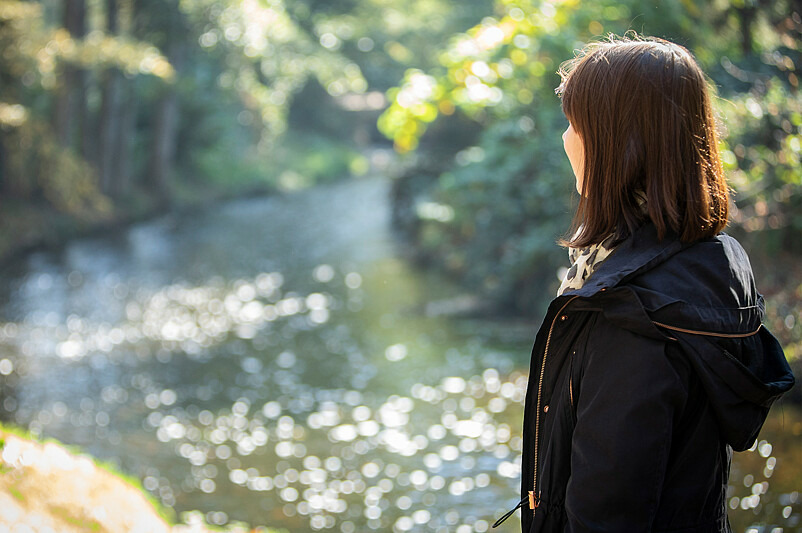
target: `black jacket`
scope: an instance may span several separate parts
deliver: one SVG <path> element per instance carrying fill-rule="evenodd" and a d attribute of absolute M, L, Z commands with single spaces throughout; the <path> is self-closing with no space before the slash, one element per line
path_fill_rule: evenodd
<path fill-rule="evenodd" d="M 738 242 L 725 234 L 691 245 L 669 238 L 658 242 L 653 225 L 645 225 L 615 249 L 579 290 L 569 291 L 552 301 L 534 342 L 524 414 L 521 506 L 522 532 L 637 531 L 728 532 L 726 492 L 732 450 L 745 450 L 753 444 L 773 401 L 793 386 L 794 379 L 778 341 L 760 324 L 764 313 L 763 297 L 756 290 L 749 260 Z"/>

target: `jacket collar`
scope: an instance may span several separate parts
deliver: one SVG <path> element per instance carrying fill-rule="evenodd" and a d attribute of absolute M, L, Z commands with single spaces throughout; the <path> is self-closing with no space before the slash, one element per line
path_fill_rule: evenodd
<path fill-rule="evenodd" d="M 604 260 L 580 289 L 564 291 L 566 296 L 575 296 L 588 297 L 602 290 L 616 287 L 626 280 L 659 264 L 683 249 L 694 243 L 682 243 L 675 235 L 669 235 L 660 241 L 657 236 L 657 230 L 653 224 L 648 223 L 641 226 L 628 238 L 619 244 L 606 260 Z"/>
<path fill-rule="evenodd" d="M 598 299 L 591 297 L 609 289 L 604 298 L 605 315 L 621 311 L 621 316 L 637 317 L 645 325 L 646 319 L 678 328 L 730 335 L 738 335 L 755 331 L 761 323 L 764 313 L 763 298 L 756 289 L 748 257 L 738 242 L 723 233 L 709 240 L 686 243 L 671 235 L 659 241 L 653 224 L 645 224 L 619 245 L 579 290 L 564 292 L 565 297 L 582 297 L 589 306 Z"/>

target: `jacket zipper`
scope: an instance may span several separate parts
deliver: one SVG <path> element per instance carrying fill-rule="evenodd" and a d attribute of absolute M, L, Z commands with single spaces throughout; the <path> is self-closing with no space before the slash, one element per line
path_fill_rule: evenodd
<path fill-rule="evenodd" d="M 570 299 L 558 310 L 553 319 L 548 332 L 539 377 L 537 393 L 535 434 L 534 451 L 533 486 L 533 490 L 529 492 L 529 504 L 534 514 L 539 503 L 540 497 L 539 493 L 535 496 L 537 489 L 538 465 L 538 452 L 539 428 L 541 405 L 541 395 L 545 369 L 548 353 L 550 341 L 555 323 L 560 316 L 563 310 L 578 296 L 575 296 Z"/>

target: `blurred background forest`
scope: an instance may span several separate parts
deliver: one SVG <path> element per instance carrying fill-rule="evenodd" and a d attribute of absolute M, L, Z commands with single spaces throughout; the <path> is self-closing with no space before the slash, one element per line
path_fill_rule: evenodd
<path fill-rule="evenodd" d="M 9 280 L 2 293 L 12 299 L 30 283 L 49 295 L 63 273 L 65 287 L 83 287 L 91 276 L 73 263 L 78 252 L 64 248 L 70 239 L 90 235 L 106 238 L 103 250 L 142 238 L 142 221 L 155 220 L 197 246 L 171 241 L 158 251 L 160 268 L 174 260 L 187 262 L 162 275 L 147 297 L 193 306 L 164 287 L 212 279 L 239 296 L 246 277 L 267 293 L 280 286 L 268 269 L 310 270 L 316 283 L 327 283 L 342 269 L 344 290 L 355 291 L 370 277 L 324 259 L 335 241 L 309 240 L 312 251 L 299 252 L 292 242 L 296 225 L 276 221 L 277 213 L 317 223 L 310 233 L 339 224 L 352 213 L 365 213 L 348 231 L 355 235 L 374 222 L 371 201 L 385 202 L 395 250 L 431 287 L 417 291 L 434 294 L 453 283 L 449 297 L 426 307 L 428 316 L 459 315 L 509 324 L 531 321 L 523 335 L 487 334 L 497 348 L 526 345 L 532 322 L 555 292 L 567 254 L 554 244 L 567 228 L 576 201 L 572 175 L 559 137 L 567 125 L 555 93 L 558 65 L 590 40 L 631 30 L 676 41 L 692 51 L 716 88 L 724 161 L 736 201 L 729 230 L 746 244 L 768 304 L 768 324 L 782 341 L 798 375 L 802 374 L 802 266 L 802 93 L 802 3 L 798 0 L 471 0 L 0 0 L 0 256 Z M 5 420 L 91 448 L 96 439 L 45 427 L 41 414 L 64 400 L 23 409 L 20 389 L 35 365 L 24 362 L 36 345 L 71 360 L 87 357 L 99 349 L 74 340 L 90 320 L 62 302 L 50 315 L 11 305 L 3 310 L 5 345 L 1 363 Z M 192 463 L 187 485 L 150 473 L 144 461 L 120 459 L 110 447 L 93 450 L 138 475 L 163 504 L 181 509 L 221 506 L 186 499 L 193 491 L 205 494 L 220 467 Z M 759 502 L 767 489 L 745 474 L 747 495 L 730 501 L 732 508 L 748 514 L 734 520 L 743 530 L 756 519 L 799 527 L 798 491 L 777 492 L 771 505 Z M 264 224 L 244 215 L 224 233 L 211 223 L 188 238 L 180 217 L 237 199 L 259 197 L 276 199 Z M 102 282 L 118 301 L 129 302 L 128 251 L 105 264 L 94 255 L 85 261 L 103 263 Z M 285 504 L 240 519 L 273 521 L 297 531 L 334 527 L 335 521 L 303 521 Z M 382 518 L 381 506 L 367 503 L 363 518 L 372 529 L 411 530 L 423 516 Z M 298 265 L 259 259 L 260 237 L 283 231 L 285 255 L 299 254 Z M 150 334 L 156 360 L 187 349 L 190 335 Z M 308 297 L 294 310 L 319 311 L 304 328 L 325 325 L 337 296 L 323 292 L 323 300 Z M 264 350 L 258 345 L 225 349 L 242 357 L 245 375 L 268 365 L 248 350 Z M 385 365 L 403 360 L 414 348 L 388 339 Z M 307 414 L 323 404 L 292 404 L 295 389 L 282 390 L 286 412 Z M 157 393 L 155 406 L 179 408 L 175 396 L 126 382 L 144 395 Z M 184 405 L 171 423 L 204 416 L 198 401 Z M 526 354 L 513 357 L 501 379 L 516 384 L 515 369 L 526 369 Z M 439 389 L 445 396 L 471 389 L 468 374 L 461 385 L 443 381 Z M 201 244 L 216 239 L 241 242 L 237 252 Z M 756 451 L 766 480 L 772 444 L 768 444 Z M 221 267 L 220 256 L 244 251 L 253 256 L 248 268 L 240 256 Z M 27 345 L 16 331 L 33 315 L 34 329 Z M 280 373 L 295 367 L 295 355 L 277 359 Z M 338 183 L 384 183 L 352 189 L 326 189 Z M 483 532 L 487 518 L 474 517 L 463 525 Z M 232 330 L 224 334 L 252 343 L 260 337 Z M 223 453 L 215 457 L 231 471 L 244 472 Z M 237 415 L 239 395 L 219 392 L 234 402 L 228 414 Z M 800 489 L 798 471 L 781 486 Z M 354 389 L 381 390 L 365 377 Z M 98 331 L 113 331 L 113 320 L 104 318 Z M 147 350 L 125 337 L 140 359 Z M 335 522 L 344 533 L 360 521 Z M 55 250 L 59 259 L 31 251 Z M 342 304 L 355 314 L 364 304 Z M 148 416 L 154 432 L 163 423 Z M 119 311 L 131 321 L 130 305 Z M 293 214 L 288 205 L 311 211 Z M 798 386 L 792 403 L 802 404 Z M 264 404 L 265 424 L 273 418 Z"/>

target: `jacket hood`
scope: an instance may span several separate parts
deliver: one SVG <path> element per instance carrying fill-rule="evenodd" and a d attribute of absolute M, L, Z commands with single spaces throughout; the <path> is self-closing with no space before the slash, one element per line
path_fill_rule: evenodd
<path fill-rule="evenodd" d="M 755 285 L 752 270 L 746 253 L 737 241 L 725 234 L 697 243 L 683 243 L 671 237 L 659 241 L 651 224 L 642 227 L 616 248 L 578 291 L 566 292 L 566 296 L 579 296 L 578 306 L 591 306 L 600 304 L 606 317 L 619 326 L 650 337 L 672 338 L 678 342 L 703 384 L 717 417 L 723 436 L 735 450 L 748 449 L 754 442 L 772 403 L 794 385 L 794 378 L 780 344 L 762 324 L 765 304 Z"/>

